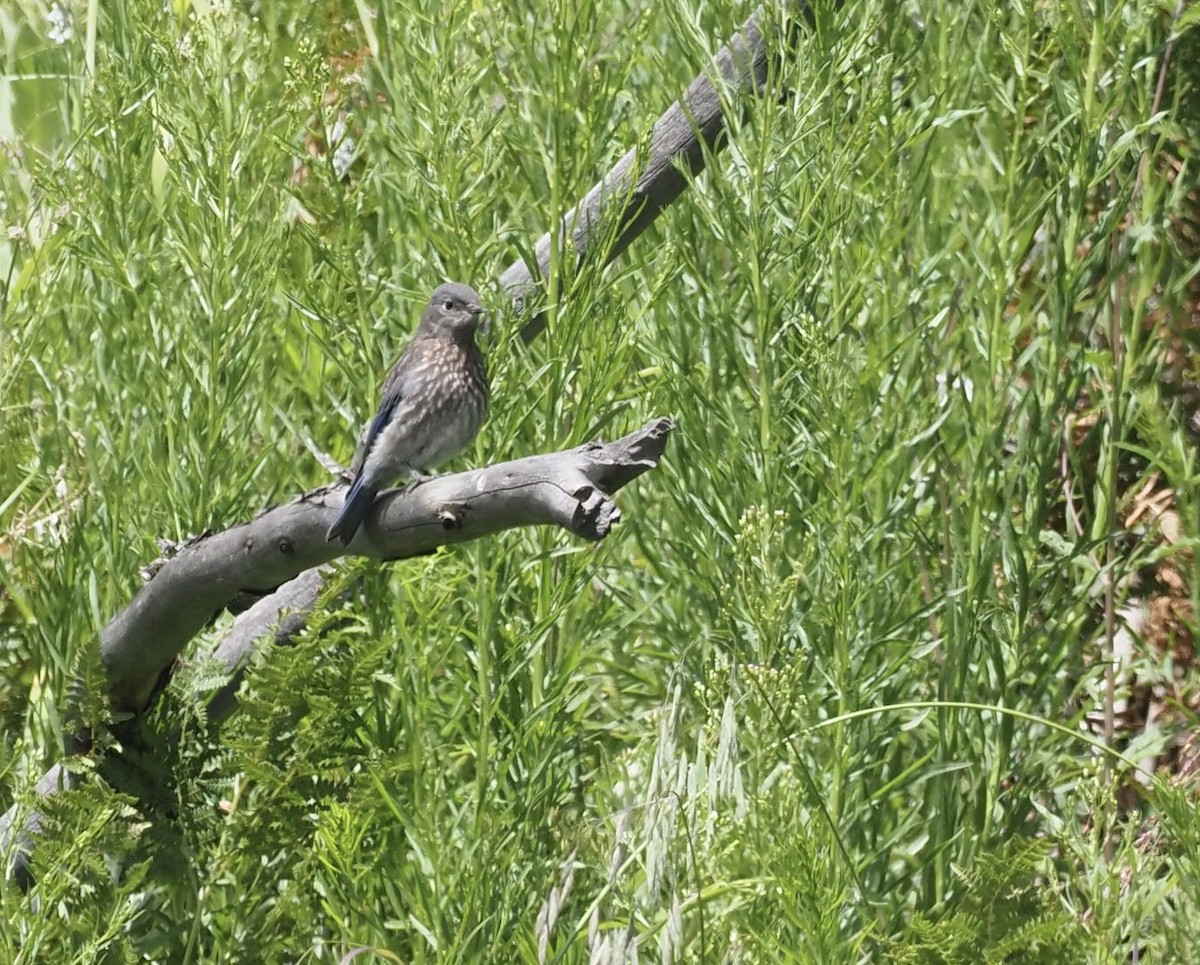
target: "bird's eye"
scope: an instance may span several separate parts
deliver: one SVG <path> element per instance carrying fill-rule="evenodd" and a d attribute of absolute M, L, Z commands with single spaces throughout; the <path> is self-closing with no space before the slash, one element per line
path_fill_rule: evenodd
<path fill-rule="evenodd" d="M 448 311 L 453 309 L 454 305 L 452 300 L 446 300 L 443 304 L 443 308 Z"/>

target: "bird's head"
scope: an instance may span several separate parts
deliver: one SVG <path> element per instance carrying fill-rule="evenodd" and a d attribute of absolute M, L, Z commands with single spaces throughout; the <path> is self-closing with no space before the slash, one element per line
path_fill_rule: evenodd
<path fill-rule="evenodd" d="M 444 284 L 435 289 L 421 318 L 418 334 L 434 337 L 447 338 L 463 341 L 471 341 L 483 318 L 484 312 L 479 294 L 468 285 L 453 282 Z"/>

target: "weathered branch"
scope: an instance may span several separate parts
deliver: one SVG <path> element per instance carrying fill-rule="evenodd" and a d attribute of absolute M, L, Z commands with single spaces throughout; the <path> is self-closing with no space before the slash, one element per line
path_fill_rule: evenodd
<path fill-rule="evenodd" d="M 683 95 L 656 120 L 645 148 L 632 147 L 584 198 L 562 216 L 557 231 L 544 234 L 534 246 L 535 266 L 519 259 L 501 275 L 500 284 L 520 304 L 536 285 L 536 280 L 549 276 L 554 243 L 570 247 L 581 262 L 600 239 L 611 239 L 602 256 L 605 264 L 616 258 L 683 192 L 690 180 L 704 168 L 707 153 L 717 151 L 728 120 L 725 110 L 740 95 L 759 91 L 766 79 L 771 55 L 781 55 L 792 38 L 774 35 L 778 10 L 761 6 L 745 21 L 734 36 L 714 55 L 710 71 L 697 75 Z M 532 341 L 544 328 L 544 319 L 539 314 L 527 322 L 521 333 L 525 341 Z M 808 3 L 783 4 L 798 17 L 809 17 Z"/>
<path fill-rule="evenodd" d="M 101 657 L 108 676 L 109 694 L 114 711 L 138 713 L 146 708 L 160 676 L 192 638 L 242 592 L 270 593 L 300 574 L 343 555 L 348 550 L 325 536 L 341 504 L 346 485 L 339 483 L 309 491 L 243 525 L 195 540 L 163 566 L 101 633 Z M 525 458 L 472 471 L 436 477 L 409 491 L 395 490 L 380 496 L 369 520 L 348 547 L 350 554 L 393 560 L 428 553 L 441 546 L 468 541 L 519 526 L 553 524 L 588 539 L 602 539 L 620 514 L 609 495 L 655 464 L 663 452 L 672 423 L 660 418 L 617 442 L 588 444 L 572 450 Z"/>
<path fill-rule="evenodd" d="M 214 650 L 213 655 L 231 677 L 208 702 L 207 715 L 210 722 L 218 723 L 226 719 L 237 706 L 236 696 L 248 661 L 258 647 L 268 642 L 283 645 L 288 643 L 306 627 L 308 615 L 315 605 L 331 568 L 321 566 L 306 570 L 237 616 L 231 628 Z"/>
<path fill-rule="evenodd" d="M 584 539 L 602 540 L 621 516 L 610 495 L 657 464 L 665 449 L 673 423 L 663 417 L 624 437 L 609 443 L 596 442 L 550 454 L 532 456 L 471 471 L 435 477 L 409 491 L 395 490 L 381 494 L 366 524 L 347 548 L 325 537 L 347 489 L 343 483 L 319 487 L 234 528 L 195 539 L 161 567 L 130 603 L 101 632 L 101 655 L 108 677 L 110 701 L 114 711 L 137 714 L 146 709 L 162 676 L 190 640 L 235 599 L 248 592 L 272 594 L 242 614 L 216 652 L 232 674 L 239 670 L 259 641 L 276 638 L 275 628 L 288 611 L 300 626 L 323 583 L 323 565 L 344 553 L 393 560 L 429 553 L 438 548 L 522 526 L 557 525 Z M 36 812 L 25 819 L 15 841 L 18 873 L 27 878 L 24 856 L 41 823 Z M 67 785 L 67 773 L 58 766 L 38 783 L 39 797 L 54 793 Z M 0 818 L 0 855 L 13 843 L 14 809 Z M 226 688 L 211 707 L 219 715 L 228 712 L 234 692 Z"/>

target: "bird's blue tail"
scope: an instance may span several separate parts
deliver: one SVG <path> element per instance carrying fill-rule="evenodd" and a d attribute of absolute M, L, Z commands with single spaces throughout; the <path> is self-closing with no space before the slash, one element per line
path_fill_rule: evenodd
<path fill-rule="evenodd" d="M 365 519 L 374 502 L 377 492 L 375 487 L 364 485 L 364 475 L 360 472 L 347 493 L 343 506 L 337 518 L 328 531 L 327 540 L 340 539 L 343 545 L 348 545 Z"/>

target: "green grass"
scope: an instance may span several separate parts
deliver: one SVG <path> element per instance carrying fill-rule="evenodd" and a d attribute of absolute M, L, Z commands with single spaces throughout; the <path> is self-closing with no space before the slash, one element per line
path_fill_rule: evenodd
<path fill-rule="evenodd" d="M 33 894 L 0 883 L 0 961 L 336 961 L 360 945 L 419 961 L 591 961 L 600 948 L 666 961 L 916 961 L 1168 959 L 1199 933 L 1200 832 L 1190 789 L 1154 776 L 1129 811 L 1114 800 L 1146 747 L 1101 754 L 1084 721 L 1101 710 L 1104 586 L 1124 604 L 1159 545 L 1115 525 L 1115 507 L 1153 470 L 1172 488 L 1186 530 L 1197 517 L 1197 468 L 1186 415 L 1164 387 L 1163 313 L 1179 313 L 1195 269 L 1171 228 L 1195 189 L 1195 68 L 1179 55 L 1157 115 L 1151 106 L 1172 10 L 1144 3 L 895 4 L 871 0 L 828 12 L 734 129 L 709 171 L 612 268 L 554 277 L 547 333 L 526 349 L 503 312 L 488 337 L 495 407 L 464 467 L 618 435 L 659 414 L 679 422 L 662 465 L 619 494 L 625 522 L 599 547 L 531 529 L 390 567 L 348 563 L 304 637 L 252 669 L 238 714 L 218 734 L 202 717 L 210 677 L 201 656 L 229 621 L 205 634 L 147 723 L 147 741 L 168 767 L 169 801 L 156 806 L 93 779 L 48 805 Z M 48 3 L 20 0 L 0 12 L 0 514 L 0 805 L 29 800 L 33 779 L 58 758 L 70 680 L 95 660 L 97 630 L 132 597 L 157 542 L 230 525 L 325 479 L 303 440 L 345 459 L 427 291 L 447 276 L 485 287 L 631 146 L 748 11 L 729 3 L 552 3 L 531 19 L 528 4 L 392 0 L 364 3 L 77 3 L 69 41 L 49 40 Z M 356 152 L 346 178 L 325 145 L 340 116 Z"/>

